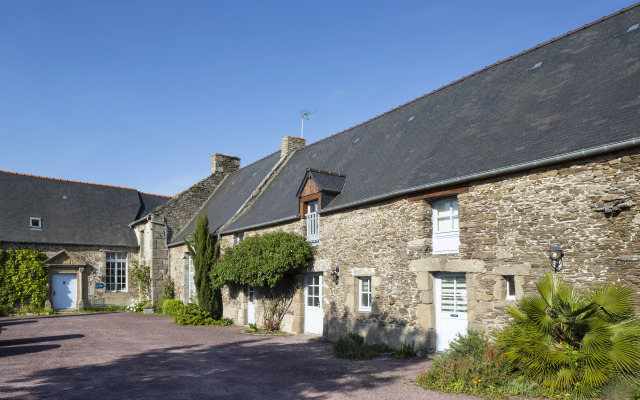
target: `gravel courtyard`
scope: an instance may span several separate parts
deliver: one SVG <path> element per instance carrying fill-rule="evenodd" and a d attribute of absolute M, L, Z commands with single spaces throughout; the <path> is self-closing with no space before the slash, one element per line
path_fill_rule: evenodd
<path fill-rule="evenodd" d="M 154 399 L 458 399 L 470 399 L 474 397 L 442 394 L 419 389 L 412 381 L 429 363 L 425 360 L 412 361 L 396 360 L 386 357 L 370 361 L 344 361 L 329 356 L 329 343 L 306 335 L 282 337 L 243 334 L 241 327 L 183 327 L 174 325 L 169 317 L 120 313 L 107 313 L 0 319 L 3 330 L 0 339 L 0 398 L 42 398 L 86 399 L 93 398 Z"/>

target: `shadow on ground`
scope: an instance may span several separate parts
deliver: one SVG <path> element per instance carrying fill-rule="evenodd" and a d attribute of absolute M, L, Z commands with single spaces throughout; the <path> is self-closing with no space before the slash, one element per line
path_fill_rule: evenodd
<path fill-rule="evenodd" d="M 41 398 L 45 397 L 75 399 L 93 398 L 97 396 L 112 398 L 157 398 L 188 399 L 211 398 L 222 399 L 261 398 L 294 399 L 307 398 L 322 399 L 338 392 L 346 393 L 387 384 L 392 379 L 396 379 L 392 371 L 407 365 L 400 361 L 385 359 L 382 368 L 375 362 L 351 362 L 333 359 L 328 356 L 326 342 L 298 342 L 284 343 L 265 338 L 248 337 L 231 343 L 201 348 L 196 345 L 171 347 L 124 357 L 105 364 L 85 365 L 76 367 L 41 370 L 21 378 L 10 380 L 0 387 L 5 396 Z"/>

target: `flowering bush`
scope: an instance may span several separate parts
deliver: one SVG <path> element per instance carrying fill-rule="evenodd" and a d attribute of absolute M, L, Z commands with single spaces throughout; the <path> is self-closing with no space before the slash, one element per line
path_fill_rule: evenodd
<path fill-rule="evenodd" d="M 126 310 L 130 312 L 141 313 L 143 310 L 143 308 L 147 302 L 147 301 L 142 300 L 144 301 L 135 302 L 127 307 Z"/>
<path fill-rule="evenodd" d="M 171 277 L 172 276 L 168 276 L 164 283 L 163 288 L 163 292 L 162 297 L 164 300 L 173 299 L 175 298 L 175 290 L 174 283 Z"/>
<path fill-rule="evenodd" d="M 486 343 L 477 357 L 470 355 L 460 356 L 452 352 L 448 352 L 434 359 L 428 371 L 418 377 L 418 384 L 423 387 L 436 389 L 451 392 L 466 392 L 487 394 L 494 393 L 502 386 L 508 382 L 511 376 L 512 370 L 504 354 L 500 352 L 498 348 L 490 343 Z"/>

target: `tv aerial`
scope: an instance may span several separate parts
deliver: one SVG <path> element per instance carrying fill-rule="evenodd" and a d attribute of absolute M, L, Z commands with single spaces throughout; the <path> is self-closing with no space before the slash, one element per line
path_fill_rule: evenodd
<path fill-rule="evenodd" d="M 317 110 L 308 110 L 304 109 L 300 111 L 301 123 L 301 133 L 300 138 L 303 138 L 303 134 L 304 120 L 309 120 L 309 115 L 310 115 L 317 112 Z"/>

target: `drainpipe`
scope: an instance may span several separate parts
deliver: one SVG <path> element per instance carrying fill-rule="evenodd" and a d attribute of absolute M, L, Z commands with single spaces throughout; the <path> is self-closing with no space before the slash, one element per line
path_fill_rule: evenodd
<path fill-rule="evenodd" d="M 151 215 L 147 215 L 147 221 L 153 223 L 151 224 L 155 224 L 160 225 L 164 227 L 165 244 L 165 248 L 167 251 L 167 261 L 168 273 L 170 273 L 170 251 L 168 245 L 168 227 L 166 223 L 163 223 L 151 220 Z"/>

